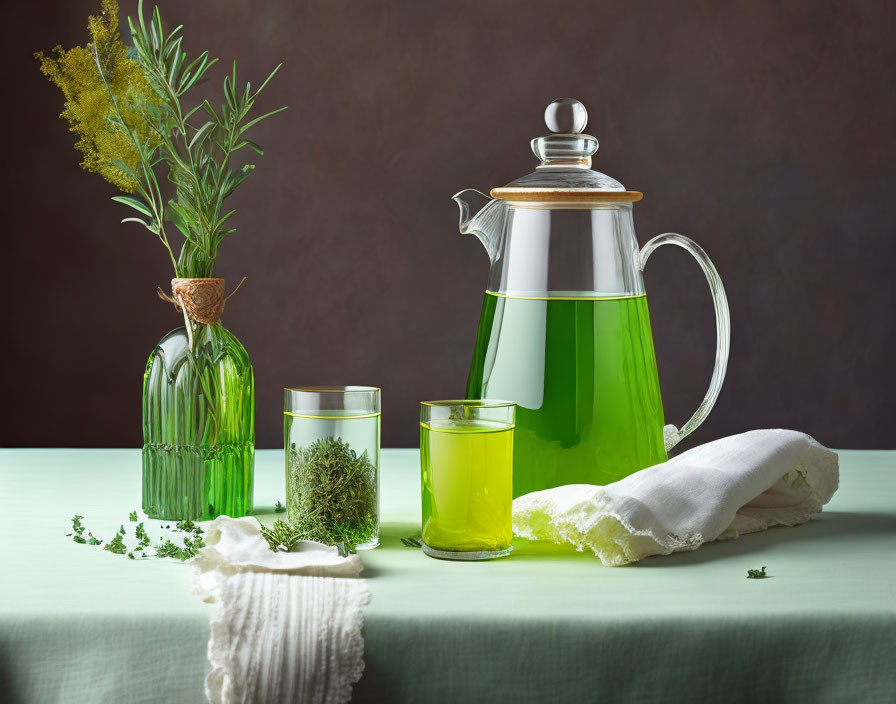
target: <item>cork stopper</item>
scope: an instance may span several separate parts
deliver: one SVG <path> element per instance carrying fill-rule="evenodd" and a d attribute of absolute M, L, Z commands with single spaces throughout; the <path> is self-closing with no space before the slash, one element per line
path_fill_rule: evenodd
<path fill-rule="evenodd" d="M 191 319 L 201 324 L 212 324 L 219 321 L 224 307 L 225 299 L 225 280 L 221 278 L 174 278 L 171 282 L 173 298 L 178 306 L 182 300 L 184 308 Z"/>

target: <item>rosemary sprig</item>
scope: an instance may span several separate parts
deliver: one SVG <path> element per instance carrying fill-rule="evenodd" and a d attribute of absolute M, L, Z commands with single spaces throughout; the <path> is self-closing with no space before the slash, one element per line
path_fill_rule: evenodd
<path fill-rule="evenodd" d="M 747 569 L 747 579 L 761 579 L 767 577 L 766 570 L 766 566 L 762 566 L 761 570 L 753 569 Z"/>
<path fill-rule="evenodd" d="M 277 513 L 282 513 L 286 511 L 286 507 L 278 500 L 275 504 L 274 508 L 274 512 Z"/>
<path fill-rule="evenodd" d="M 283 521 L 277 519 L 270 527 L 264 526 L 261 527 L 261 533 L 269 545 L 272 551 L 277 552 L 277 551 L 288 552 L 297 545 L 302 539 L 301 535 L 299 531 Z"/>
<path fill-rule="evenodd" d="M 223 100 L 219 113 L 207 99 L 187 112 L 182 105 L 182 97 L 215 62 L 206 50 L 190 63 L 181 48 L 183 39 L 179 27 L 170 32 L 165 31 L 158 7 L 154 9 L 150 20 L 146 21 L 139 1 L 136 22 L 128 18 L 133 38 L 135 59 L 143 67 L 147 79 L 162 102 L 161 109 L 148 102 L 145 118 L 153 127 L 161 143 L 155 162 L 163 161 L 168 169 L 168 180 L 175 186 L 175 198 L 164 203 L 156 181 L 143 189 L 150 198 L 148 202 L 123 202 L 151 219 L 143 225 L 155 233 L 162 228 L 164 219 L 172 223 L 186 238 L 175 266 L 179 277 L 210 277 L 220 242 L 235 230 L 228 222 L 235 211 L 223 212 L 224 201 L 255 168 L 251 163 L 235 169 L 231 163 L 235 153 L 247 146 L 261 156 L 264 150 L 245 136 L 246 131 L 264 119 L 285 109 L 280 108 L 249 120 L 249 115 L 259 94 L 281 67 L 276 67 L 254 93 L 247 82 L 244 89 L 237 88 L 236 63 L 223 83 Z M 198 125 L 189 121 L 194 114 L 202 118 Z"/>
<path fill-rule="evenodd" d="M 132 522 L 136 522 L 138 521 L 138 517 L 137 512 L 136 510 L 129 512 L 129 521 Z"/>
<path fill-rule="evenodd" d="M 268 543 L 273 552 L 289 552 L 300 542 L 304 539 L 300 530 L 283 521 L 277 520 L 270 527 L 262 526 L 261 533 Z M 340 542 L 335 545 L 340 556 L 345 557 L 356 552 L 354 546 L 345 542 Z"/>

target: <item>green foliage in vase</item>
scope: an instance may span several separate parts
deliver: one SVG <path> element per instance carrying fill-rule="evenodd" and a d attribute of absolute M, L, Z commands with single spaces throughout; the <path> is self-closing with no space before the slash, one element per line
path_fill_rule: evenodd
<path fill-rule="evenodd" d="M 139 184 L 133 175 L 139 167 L 140 153 L 131 135 L 108 119 L 116 110 L 116 101 L 125 121 L 132 126 L 137 140 L 151 151 L 159 145 L 154 131 L 141 115 L 148 105 L 161 103 L 138 62 L 128 56 L 128 47 L 122 42 L 118 31 L 119 9 L 117 0 L 102 0 L 101 15 L 88 17 L 89 45 L 65 50 L 60 46 L 54 48 L 52 57 L 39 52 L 35 54 L 43 74 L 61 90 L 65 98 L 64 109 L 60 116 L 69 123 L 71 131 L 80 136 L 74 147 L 83 153 L 82 168 L 98 174 L 125 193 L 135 193 Z"/>
<path fill-rule="evenodd" d="M 359 456 L 342 438 L 324 437 L 316 440 L 307 447 L 297 448 L 294 443 L 289 450 L 288 460 L 287 503 L 289 522 L 301 538 L 331 545 L 342 545 L 347 552 L 373 538 L 377 528 L 376 469 L 365 451 Z"/>
<path fill-rule="evenodd" d="M 254 169 L 254 164 L 234 165 L 234 155 L 247 147 L 261 156 L 263 150 L 245 135 L 250 128 L 286 107 L 255 117 L 251 115 L 257 97 L 280 68 L 279 64 L 254 92 L 249 83 L 238 87 L 235 63 L 223 83 L 223 101 L 217 110 L 207 99 L 187 110 L 183 103 L 184 96 L 216 62 L 206 50 L 190 61 L 182 48 L 181 26 L 167 32 L 157 6 L 147 22 L 140 0 L 136 20 L 128 18 L 134 46 L 130 52 L 118 37 L 118 0 L 102 0 L 102 17 L 89 19 L 91 43 L 65 52 L 57 47 L 55 60 L 38 53 L 42 71 L 63 90 L 67 104 L 63 115 L 82 138 L 76 146 L 85 154 L 84 167 L 97 172 L 128 194 L 112 198 L 138 212 L 138 217 L 125 218 L 122 222 L 137 222 L 158 236 L 165 247 L 178 277 L 211 277 L 219 246 L 224 238 L 236 230 L 228 223 L 235 211 L 225 211 L 224 202 Z M 185 239 L 176 259 L 165 225 L 173 224 Z M 157 172 L 165 172 L 174 190 L 174 198 L 167 198 Z"/>
<path fill-rule="evenodd" d="M 163 340 L 150 356 L 144 377 L 143 398 L 143 510 L 151 518 L 174 520 L 186 518 L 206 520 L 221 514 L 244 516 L 252 512 L 255 404 L 253 370 L 247 353 L 239 341 L 220 324 L 200 325 L 194 330 L 192 350 L 188 347 L 186 337 L 175 331 Z"/>

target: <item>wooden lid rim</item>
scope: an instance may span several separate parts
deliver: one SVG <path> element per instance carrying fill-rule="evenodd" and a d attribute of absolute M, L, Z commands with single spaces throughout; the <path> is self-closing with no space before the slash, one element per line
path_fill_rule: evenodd
<path fill-rule="evenodd" d="M 565 189 L 498 187 L 490 191 L 491 196 L 503 200 L 525 202 L 639 202 L 643 197 L 643 193 L 636 191 L 587 191 L 579 189 Z"/>

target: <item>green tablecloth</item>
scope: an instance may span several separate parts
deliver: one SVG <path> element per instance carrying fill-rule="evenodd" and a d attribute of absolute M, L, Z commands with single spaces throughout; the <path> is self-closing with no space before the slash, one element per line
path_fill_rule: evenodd
<path fill-rule="evenodd" d="M 825 512 L 805 526 L 775 530 L 623 568 L 603 568 L 593 556 L 544 544 L 516 541 L 512 557 L 485 563 L 443 563 L 401 545 L 399 538 L 419 531 L 418 454 L 415 450 L 383 451 L 381 548 L 362 555 L 372 599 L 365 611 L 365 674 L 355 689 L 355 700 L 408 702 L 693 701 L 894 702 L 896 691 L 896 452 L 844 451 L 841 455 L 841 489 Z M 100 537 L 109 538 L 140 500 L 139 452 L 131 450 L 59 450 L 0 450 L 0 519 L 5 553 L 0 570 L 0 700 L 14 702 L 202 702 L 210 607 L 190 593 L 191 568 L 164 560 L 133 561 L 65 538 L 73 513 L 84 514 L 86 526 Z M 257 462 L 256 502 L 261 520 L 273 519 L 273 501 L 284 498 L 281 451 L 260 451 Z M 747 580 L 746 569 L 768 565 L 769 580 Z"/>

